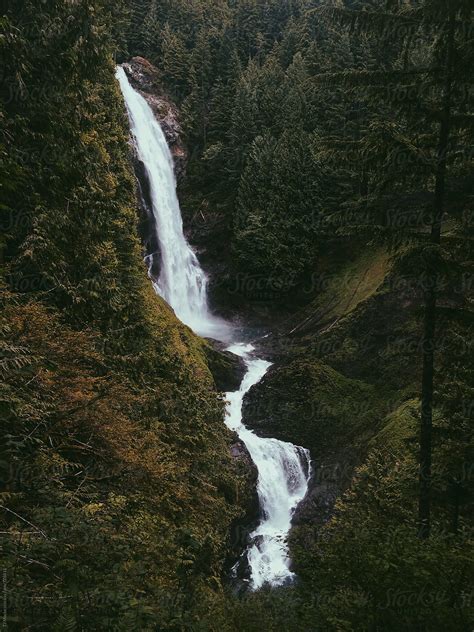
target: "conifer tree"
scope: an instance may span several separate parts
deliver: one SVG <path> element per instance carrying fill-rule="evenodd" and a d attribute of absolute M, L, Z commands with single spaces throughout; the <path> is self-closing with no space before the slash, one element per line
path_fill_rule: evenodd
<path fill-rule="evenodd" d="M 160 26 L 158 12 L 157 0 L 150 0 L 149 8 L 142 22 L 140 31 L 141 35 L 140 42 L 140 46 L 144 56 L 148 57 L 152 62 L 156 62 L 158 57 L 158 53 L 160 46 L 159 40 L 160 36 Z"/>
<path fill-rule="evenodd" d="M 127 36 L 128 50 L 131 55 L 140 55 L 144 53 L 143 49 L 144 23 L 151 6 L 153 0 L 130 0 L 129 5 L 129 25 L 127 31 Z"/>
<path fill-rule="evenodd" d="M 190 91 L 189 65 L 190 61 L 189 57 L 189 53 L 186 47 L 183 35 L 179 32 L 173 30 L 167 21 L 160 33 L 160 46 L 161 56 L 159 62 L 160 69 L 163 73 L 164 81 L 173 86 L 173 92 L 175 96 L 181 99 Z"/>

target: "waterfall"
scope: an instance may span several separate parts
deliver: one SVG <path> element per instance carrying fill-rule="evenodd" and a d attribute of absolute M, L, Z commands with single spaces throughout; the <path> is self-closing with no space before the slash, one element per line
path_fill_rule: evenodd
<path fill-rule="evenodd" d="M 232 339 L 232 328 L 209 311 L 207 300 L 207 278 L 200 266 L 197 258 L 185 239 L 174 174 L 173 160 L 163 132 L 146 100 L 132 88 L 124 70 L 118 67 L 117 75 L 129 115 L 131 130 L 139 156 L 146 169 L 150 185 L 150 193 L 161 255 L 161 269 L 158 282 L 154 282 L 155 289 L 171 306 L 180 320 L 191 327 L 198 334 L 222 340 Z M 227 394 L 227 408 L 226 423 L 245 444 L 258 471 L 257 489 L 262 516 L 260 524 L 251 535 L 251 545 L 246 553 L 251 573 L 251 587 L 256 589 L 266 584 L 281 585 L 293 579 L 288 554 L 287 538 L 295 508 L 307 492 L 310 473 L 310 456 L 307 450 L 276 439 L 259 437 L 242 423 L 242 407 L 245 394 L 264 377 L 271 363 L 254 356 L 252 345 L 235 342 L 227 349 L 243 358 L 248 370 L 238 391 Z"/>
<path fill-rule="evenodd" d="M 119 67 L 116 74 L 126 103 L 132 133 L 140 159 L 143 163 L 149 178 L 152 207 L 161 255 L 161 269 L 158 282 L 153 282 L 156 291 L 173 309 L 179 319 L 200 335 L 220 339 L 226 339 L 229 329 L 228 325 L 210 313 L 207 302 L 207 278 L 200 266 L 196 256 L 184 238 L 182 219 L 177 195 L 172 156 L 163 132 L 146 100 L 132 88 L 123 68 Z"/>

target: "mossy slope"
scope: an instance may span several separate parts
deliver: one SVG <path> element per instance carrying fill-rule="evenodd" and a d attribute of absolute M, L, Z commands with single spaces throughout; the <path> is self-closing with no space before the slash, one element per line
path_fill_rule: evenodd
<path fill-rule="evenodd" d="M 229 547 L 230 526 L 247 508 L 252 483 L 230 456 L 233 438 L 223 424 L 224 404 L 208 366 L 207 344 L 178 322 L 171 309 L 153 292 L 141 259 L 135 186 L 128 142 L 128 124 L 120 91 L 115 82 L 111 36 L 114 11 L 109 4 L 95 0 L 86 7 L 83 3 L 50 3 L 39 11 L 29 5 L 9 9 L 5 22 L 9 42 L 1 44 L 8 57 L 4 86 L 23 97 L 6 100 L 0 116 L 5 125 L 2 141 L 2 209 L 8 221 L 3 253 L 1 390 L 2 436 L 0 462 L 4 479 L 0 499 L 3 563 L 7 579 L 7 624 L 11 629 L 70 630 L 176 630 L 188 625 L 222 598 L 222 570 Z M 37 33 L 43 33 L 40 46 L 34 41 Z"/>

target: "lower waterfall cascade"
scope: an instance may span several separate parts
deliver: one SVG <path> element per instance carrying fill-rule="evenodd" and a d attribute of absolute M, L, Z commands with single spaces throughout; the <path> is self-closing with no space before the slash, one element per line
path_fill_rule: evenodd
<path fill-rule="evenodd" d="M 153 281 L 154 289 L 173 309 L 177 317 L 199 335 L 224 341 L 228 344 L 227 350 L 241 357 L 246 364 L 247 370 L 238 391 L 227 393 L 226 425 L 235 432 L 246 447 L 258 471 L 257 491 L 260 505 L 261 519 L 256 529 L 250 534 L 251 542 L 246 552 L 250 573 L 250 587 L 255 590 L 266 584 L 277 586 L 291 582 L 294 576 L 290 568 L 287 539 L 295 509 L 306 495 L 311 472 L 310 454 L 307 449 L 272 438 L 261 438 L 242 423 L 243 400 L 247 392 L 264 377 L 271 364 L 255 355 L 253 345 L 235 341 L 232 327 L 209 311 L 207 292 L 208 279 L 183 233 L 183 225 L 177 193 L 172 156 L 164 134 L 145 98 L 131 87 L 124 68 L 118 66 L 116 75 L 122 91 L 129 116 L 131 132 L 139 158 L 143 162 L 149 180 L 151 201 L 161 256 L 159 281 Z"/>

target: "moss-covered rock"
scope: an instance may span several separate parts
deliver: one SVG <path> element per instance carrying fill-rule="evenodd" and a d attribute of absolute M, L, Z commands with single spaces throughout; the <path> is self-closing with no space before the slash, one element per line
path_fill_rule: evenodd
<path fill-rule="evenodd" d="M 238 390 L 246 371 L 246 367 L 243 359 L 230 352 L 225 350 L 225 345 L 216 341 L 208 340 L 208 344 L 204 347 L 208 365 L 214 378 L 217 390 L 224 392 L 229 392 Z"/>
<path fill-rule="evenodd" d="M 362 382 L 347 378 L 319 360 L 303 358 L 291 362 L 287 365 L 272 367 L 263 380 L 250 391 L 244 402 L 244 421 L 260 435 L 276 437 L 310 449 L 313 461 L 313 474 L 308 495 L 299 508 L 297 514 L 297 520 L 322 522 L 327 518 L 337 496 L 350 480 L 354 466 L 360 462 L 365 454 L 368 440 L 377 431 L 382 403 L 375 388 Z"/>

